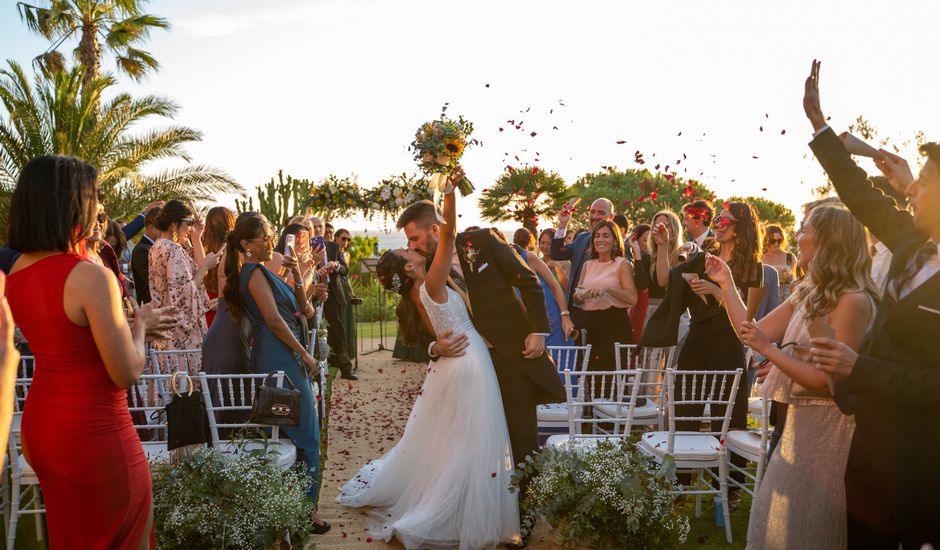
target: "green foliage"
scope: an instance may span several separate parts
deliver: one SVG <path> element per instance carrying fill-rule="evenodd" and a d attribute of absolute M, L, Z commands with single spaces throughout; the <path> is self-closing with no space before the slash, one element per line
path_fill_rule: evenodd
<path fill-rule="evenodd" d="M 289 218 L 301 213 L 301 209 L 309 196 L 313 185 L 308 179 L 295 179 L 289 175 L 284 180 L 283 171 L 279 170 L 276 183 L 273 177 L 265 186 L 257 188 L 258 206 L 257 211 L 264 215 L 269 221 L 277 227 L 283 227 Z M 236 200 L 237 212 L 255 211 L 253 201 L 250 197 L 246 200 Z"/>
<path fill-rule="evenodd" d="M 688 518 L 676 512 L 673 492 L 676 488 L 674 463 L 668 459 L 660 468 L 650 457 L 643 455 L 630 440 L 614 442 L 601 440 L 594 446 L 567 446 L 560 448 L 548 448 L 534 456 L 529 456 L 513 475 L 512 486 L 517 489 L 521 480 L 528 476 L 531 480 L 522 502 L 524 513 L 523 530 L 529 532 L 540 517 L 558 529 L 563 545 L 575 546 L 587 543 L 596 548 L 674 548 L 684 543 L 689 531 Z"/>
<path fill-rule="evenodd" d="M 678 213 L 684 204 L 700 198 L 711 199 L 715 194 L 703 184 L 695 180 L 685 180 L 671 174 L 652 173 L 647 170 L 639 170 L 629 169 L 622 171 L 611 168 L 604 172 L 587 174 L 578 179 L 573 188 L 573 194 L 582 197 L 582 204 L 572 217 L 577 224 L 587 228 L 589 205 L 598 198 L 604 197 L 612 200 L 616 212 L 625 214 L 631 226 L 650 222 L 657 211 L 670 209 Z"/>
<path fill-rule="evenodd" d="M 483 191 L 478 203 L 482 218 L 492 222 L 514 221 L 528 228 L 537 236 L 537 225 L 539 217 L 553 218 L 569 196 L 569 191 L 563 179 L 556 172 L 548 172 L 537 167 L 526 166 L 519 169 L 510 169 L 501 175 L 495 183 Z"/>
<path fill-rule="evenodd" d="M 157 68 L 158 64 L 151 54 L 137 47 L 148 38 L 152 29 L 168 29 L 170 25 L 166 19 L 141 12 L 146 0 L 124 0 L 104 2 L 100 0 L 46 0 L 40 7 L 22 2 L 16 3 L 21 19 L 29 29 L 49 40 L 53 44 L 35 59 L 37 64 L 48 69 L 58 70 L 64 67 L 64 58 L 57 48 L 72 37 L 81 39 L 75 51 L 76 57 L 88 71 L 86 84 L 97 77 L 100 64 L 101 48 L 98 41 L 100 35 L 104 40 L 104 50 L 114 54 L 118 70 L 138 81 Z"/>
<path fill-rule="evenodd" d="M 241 451 L 235 455 L 228 455 L 213 449 L 200 449 L 175 465 L 161 464 L 152 466 L 154 520 L 158 547 L 170 549 L 208 548 L 227 549 L 247 549 L 266 548 L 290 533 L 297 534 L 302 538 L 310 532 L 310 513 L 314 505 L 305 492 L 313 481 L 298 469 L 281 470 L 263 451 Z"/>
<path fill-rule="evenodd" d="M 331 174 L 325 178 L 317 185 L 310 187 L 310 193 L 305 202 L 305 206 L 309 208 L 318 216 L 323 218 L 325 223 L 333 219 L 347 217 L 362 208 L 362 191 L 356 182 L 351 178 L 341 178 Z"/>
<path fill-rule="evenodd" d="M 793 212 L 788 208 L 781 204 L 762 197 L 748 196 L 750 197 L 732 197 L 726 200 L 732 202 L 743 202 L 751 204 L 757 211 L 760 220 L 762 224 L 776 223 L 782 227 L 784 231 L 789 233 L 793 230 L 795 223 L 795 218 Z"/>
<path fill-rule="evenodd" d="M 363 299 L 363 303 L 357 307 L 357 317 L 359 321 L 365 322 L 378 321 L 381 317 L 387 321 L 396 319 L 395 309 L 400 301 L 400 295 L 385 291 L 374 275 L 356 274 L 350 277 L 350 282 L 355 295 Z"/>
<path fill-rule="evenodd" d="M 378 237 L 357 235 L 352 237 L 352 240 L 347 250 L 350 256 L 348 267 L 350 273 L 360 273 L 362 259 L 374 257 L 375 248 L 379 241 Z"/>
<path fill-rule="evenodd" d="M 151 162 L 170 159 L 191 160 L 183 146 L 203 139 L 200 131 L 182 126 L 157 127 L 131 134 L 131 127 L 157 117 L 173 118 L 179 108 L 170 100 L 155 96 L 136 98 L 121 92 L 101 104 L 116 83 L 113 77 L 105 75 L 82 86 L 83 70 L 78 68 L 56 73 L 38 73 L 32 84 L 19 64 L 11 61 L 8 69 L 0 70 L 0 99 L 6 112 L 0 120 L 0 189 L 7 194 L 11 191 L 23 167 L 31 160 L 41 155 L 56 154 L 76 156 L 97 167 L 104 204 L 111 218 L 120 219 L 136 215 L 147 203 L 161 199 L 216 200 L 220 193 L 243 192 L 242 188 L 221 170 L 203 165 L 188 165 L 151 172 L 145 172 Z M 99 103 L 99 117 L 93 116 Z"/>

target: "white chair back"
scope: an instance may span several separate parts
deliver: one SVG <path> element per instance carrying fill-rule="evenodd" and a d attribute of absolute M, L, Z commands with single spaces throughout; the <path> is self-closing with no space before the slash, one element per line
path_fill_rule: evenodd
<path fill-rule="evenodd" d="M 172 350 L 161 350 L 151 349 L 150 354 L 150 371 L 144 374 L 168 375 L 175 372 L 184 371 L 194 378 L 202 371 L 202 349 Z"/>
<path fill-rule="evenodd" d="M 583 370 L 576 373 L 567 368 L 564 372 L 569 433 L 569 440 L 609 439 L 611 434 L 605 429 L 601 429 L 601 424 L 613 424 L 613 436 L 618 437 L 625 437 L 630 434 L 632 417 L 636 401 L 631 397 L 638 392 L 638 372 L 631 370 L 609 371 L 593 371 Z M 600 407 L 618 412 L 600 417 L 592 412 Z"/>
<path fill-rule="evenodd" d="M 668 452 L 673 453 L 677 421 L 685 421 L 705 423 L 710 427 L 706 430 L 680 433 L 703 434 L 709 433 L 724 441 L 728 431 L 737 390 L 742 374 L 742 369 L 723 371 L 693 370 L 676 370 L 671 368 L 666 371 L 669 435 L 668 442 Z M 692 406 L 701 413 L 677 416 L 676 406 Z M 714 421 L 721 421 L 720 431 L 714 431 L 710 429 Z M 721 415 L 714 412 L 723 409 Z"/>
<path fill-rule="evenodd" d="M 268 374 L 210 374 L 200 373 L 199 378 L 206 404 L 213 444 L 218 444 L 220 440 L 219 429 L 266 428 L 272 428 L 271 440 L 278 440 L 280 427 L 248 422 L 227 422 L 224 414 L 216 414 L 237 411 L 241 411 L 250 413 L 255 395 L 258 387 L 263 384 Z M 282 388 L 285 375 L 281 370 L 274 375 L 275 387 Z"/>
<path fill-rule="evenodd" d="M 579 372 L 586 371 L 589 363 L 591 350 L 591 344 L 586 345 L 554 346 L 546 346 L 546 351 L 553 360 L 560 376 L 564 382 L 564 374 L 565 370 L 570 370 L 574 372 Z M 577 395 L 577 384 L 581 381 L 577 377 L 574 381 L 575 385 L 575 395 Z"/>

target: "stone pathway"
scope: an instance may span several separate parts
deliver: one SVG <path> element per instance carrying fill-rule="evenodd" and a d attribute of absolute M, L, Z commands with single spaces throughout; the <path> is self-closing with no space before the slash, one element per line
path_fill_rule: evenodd
<path fill-rule="evenodd" d="M 369 460 L 381 456 L 397 442 L 402 433 L 413 403 L 424 380 L 427 365 L 393 360 L 390 352 L 385 351 L 359 357 L 359 381 L 351 382 L 337 378 L 332 388 L 328 437 L 328 458 L 323 464 L 324 471 L 319 510 L 322 517 L 333 525 L 332 530 L 325 535 L 313 538 L 318 550 L 349 549 L 404 549 L 394 540 L 389 543 L 371 539 L 365 529 L 366 518 L 364 513 L 339 506 L 335 501 L 339 488 Z M 553 541 L 546 525 L 533 535 L 528 549 L 537 550 L 554 550 L 560 548 Z"/>

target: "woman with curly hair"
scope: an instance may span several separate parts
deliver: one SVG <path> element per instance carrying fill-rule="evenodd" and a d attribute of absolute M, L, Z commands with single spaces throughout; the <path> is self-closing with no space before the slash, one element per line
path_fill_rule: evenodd
<path fill-rule="evenodd" d="M 797 235 L 798 263 L 807 273 L 786 301 L 755 325 L 747 315 L 744 304 L 735 290 L 731 269 L 719 259 L 712 257 L 707 260 L 708 276 L 721 286 L 720 298 L 743 342 L 771 362 L 758 374 L 767 376 L 761 390 L 766 397 L 790 405 L 783 435 L 776 453 L 772 454 L 752 512 L 748 535 L 748 548 L 843 548 L 847 547 L 844 475 L 855 423 L 854 417 L 841 414 L 832 398 L 830 381 L 813 363 L 809 353 L 810 323 L 821 321 L 833 329 L 837 339 L 858 350 L 872 322 L 878 291 L 870 276 L 870 261 L 864 227 L 846 208 L 835 206 L 823 206 L 814 210 Z"/>

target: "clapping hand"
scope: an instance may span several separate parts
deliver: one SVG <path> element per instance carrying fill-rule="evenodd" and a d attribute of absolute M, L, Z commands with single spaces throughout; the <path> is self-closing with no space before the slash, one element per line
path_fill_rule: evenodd
<path fill-rule="evenodd" d="M 813 60 L 811 71 L 805 82 L 803 105 L 806 115 L 813 127 L 817 131 L 826 125 L 826 120 L 821 108 L 819 93 L 819 76 L 821 61 Z"/>

